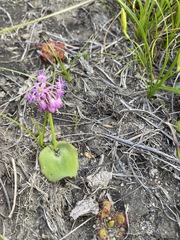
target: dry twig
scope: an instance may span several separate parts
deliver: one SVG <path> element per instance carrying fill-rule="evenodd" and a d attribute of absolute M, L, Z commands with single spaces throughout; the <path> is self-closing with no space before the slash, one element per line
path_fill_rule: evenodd
<path fill-rule="evenodd" d="M 12 164 L 14 172 L 14 194 L 13 205 L 10 213 L 8 217 L 9 218 L 11 218 L 13 214 L 16 204 L 17 192 L 17 173 L 16 169 L 15 160 L 12 158 L 11 157 L 12 163 Z"/>

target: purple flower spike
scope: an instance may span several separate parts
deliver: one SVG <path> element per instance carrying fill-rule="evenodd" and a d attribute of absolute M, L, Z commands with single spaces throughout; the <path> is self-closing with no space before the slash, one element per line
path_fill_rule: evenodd
<path fill-rule="evenodd" d="M 45 73 L 45 71 L 43 70 L 39 70 L 38 73 L 38 77 L 37 78 L 38 82 L 44 82 L 45 83 L 47 79 Z"/>
<path fill-rule="evenodd" d="M 26 95 L 29 102 L 30 103 L 34 103 L 34 102 L 38 103 L 40 112 L 41 111 L 46 111 L 52 113 L 56 112 L 55 111 L 63 106 L 63 102 L 61 98 L 64 94 L 65 92 L 64 88 L 66 87 L 66 83 L 60 78 L 62 77 L 58 77 L 56 83 L 53 85 L 47 86 L 47 80 L 44 69 L 37 72 L 38 73 L 37 82 L 35 82 L 33 87 L 30 92 L 29 91 Z"/>
<path fill-rule="evenodd" d="M 66 86 L 65 80 L 64 82 L 60 76 L 59 75 L 55 84 L 57 87 L 57 97 L 61 97 L 63 94 L 64 96 L 65 90 L 64 90 Z"/>

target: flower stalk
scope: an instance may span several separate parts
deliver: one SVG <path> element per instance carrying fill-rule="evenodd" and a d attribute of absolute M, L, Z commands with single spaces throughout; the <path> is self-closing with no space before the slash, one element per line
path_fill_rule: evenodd
<path fill-rule="evenodd" d="M 39 140 L 39 144 L 42 148 L 44 143 L 44 138 L 45 130 L 47 123 L 48 114 L 49 113 L 45 112 L 44 119 L 44 121 L 42 129 L 42 133 L 40 135 Z"/>
<path fill-rule="evenodd" d="M 55 133 L 53 121 L 52 114 L 48 112 L 48 117 L 50 125 L 52 137 L 54 147 L 54 151 L 58 150 L 57 149 L 57 142 Z"/>

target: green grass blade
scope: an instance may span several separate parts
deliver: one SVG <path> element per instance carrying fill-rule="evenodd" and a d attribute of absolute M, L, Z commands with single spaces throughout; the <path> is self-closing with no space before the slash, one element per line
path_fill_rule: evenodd
<path fill-rule="evenodd" d="M 180 50 L 179 50 L 171 65 L 166 73 L 162 79 L 159 83 L 158 86 L 159 86 L 163 85 L 168 78 L 174 75 L 173 70 L 175 67 L 177 63 L 180 52 Z"/>
<path fill-rule="evenodd" d="M 6 119 L 10 121 L 11 122 L 15 123 L 17 125 L 30 135 L 32 138 L 38 142 L 38 138 L 28 129 L 21 124 L 17 121 L 13 119 L 12 118 L 7 116 L 4 114 L 0 113 L 0 117 L 1 116 Z"/>
<path fill-rule="evenodd" d="M 22 75 L 29 78 L 33 78 L 34 77 L 30 75 L 22 72 L 20 72 L 16 70 L 2 67 L 0 67 L 0 70 L 3 71 L 7 71 L 19 74 L 20 75 Z"/>
<path fill-rule="evenodd" d="M 146 61 L 146 62 L 150 61 L 149 62 L 147 66 L 150 77 L 150 79 L 153 79 L 152 62 L 150 51 L 150 47 L 149 46 L 146 34 L 142 25 L 142 24 L 133 12 L 124 2 L 125 1 L 120 0 L 116 0 L 117 3 L 122 7 L 123 7 L 126 12 L 131 19 L 137 26 L 141 35 L 142 39 L 144 43 L 145 49 L 145 54 L 147 55 L 148 61 Z"/>
<path fill-rule="evenodd" d="M 168 91 L 169 92 L 170 92 L 180 95 L 180 90 L 177 89 L 172 87 L 166 86 L 162 86 L 160 87 L 159 88 L 159 89 Z"/>
<path fill-rule="evenodd" d="M 12 27 L 8 27 L 10 28 L 0 30 L 0 35 L 5 33 L 10 32 L 17 29 L 33 24 L 47 19 L 63 13 L 65 13 L 74 9 L 81 7 L 86 4 L 95 1 L 93 0 L 87 0 L 85 1 L 80 3 L 64 9 L 48 15 L 31 21 L 19 24 Z"/>

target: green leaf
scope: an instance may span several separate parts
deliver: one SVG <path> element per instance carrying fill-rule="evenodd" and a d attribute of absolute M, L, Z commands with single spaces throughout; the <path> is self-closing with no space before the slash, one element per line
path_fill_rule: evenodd
<path fill-rule="evenodd" d="M 177 132 L 180 132 L 180 121 L 176 121 L 178 122 L 174 122 L 176 123 L 174 124 Z"/>
<path fill-rule="evenodd" d="M 178 53 L 177 62 L 177 72 L 180 72 L 180 52 Z"/>
<path fill-rule="evenodd" d="M 64 141 L 59 141 L 61 142 L 57 142 L 57 147 L 58 151 L 56 153 L 53 149 L 53 146 L 48 146 L 43 149 L 40 153 L 39 157 L 39 161 L 41 169 L 41 171 L 49 181 L 54 182 L 56 182 L 66 177 L 75 177 L 77 176 L 78 166 L 79 166 L 78 161 L 78 155 L 77 151 L 74 147 L 73 145 Z"/>
<path fill-rule="evenodd" d="M 127 20 L 126 13 L 123 7 L 121 10 L 121 24 L 122 30 L 126 38 L 130 38 L 129 37 L 127 33 Z"/>
<path fill-rule="evenodd" d="M 175 84 L 175 88 L 179 90 L 180 90 L 180 82 L 178 82 Z"/>
<path fill-rule="evenodd" d="M 169 92 L 170 92 L 180 95 L 180 90 L 176 88 L 167 86 L 163 86 L 159 87 L 159 89 L 168 91 Z"/>

